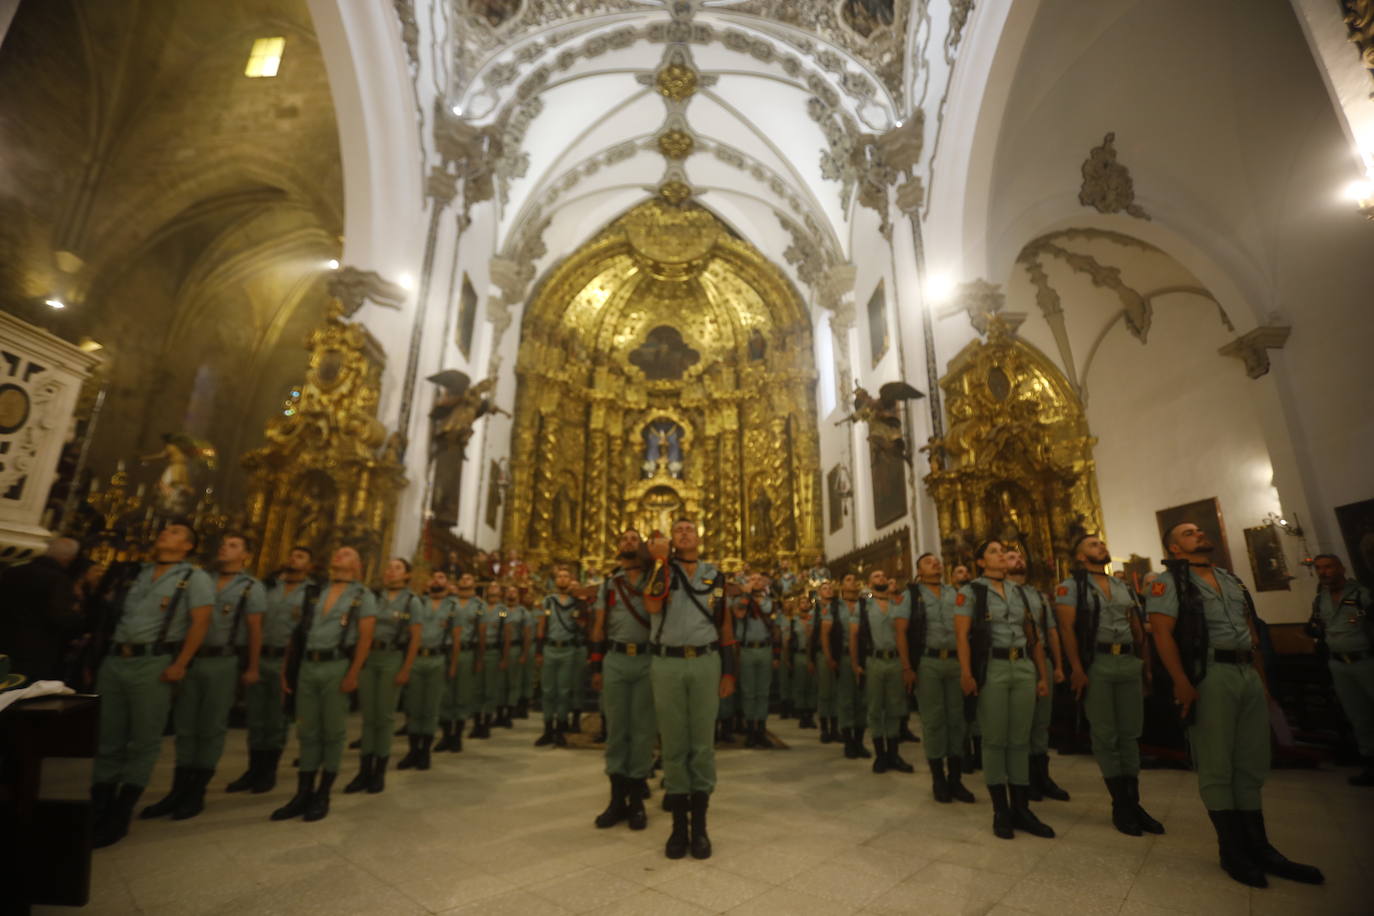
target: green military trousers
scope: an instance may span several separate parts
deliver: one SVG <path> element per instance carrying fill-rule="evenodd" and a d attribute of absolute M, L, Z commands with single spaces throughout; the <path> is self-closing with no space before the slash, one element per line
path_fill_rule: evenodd
<path fill-rule="evenodd" d="M 490 645 L 482 653 L 482 670 L 477 680 L 478 704 L 483 715 L 492 715 L 498 705 L 502 705 L 504 673 L 501 668 L 502 649 Z"/>
<path fill-rule="evenodd" d="M 108 656 L 102 661 L 96 678 L 96 691 L 101 697 L 98 748 L 93 771 L 93 782 L 146 787 L 158 757 L 172 695 L 172 686 L 159 678 L 173 660 L 170 654 L 130 657 Z"/>
<path fill-rule="evenodd" d="M 777 695 L 780 703 L 793 701 L 793 688 L 794 672 L 781 659 L 777 669 L 772 669 L 773 679 L 777 687 Z"/>
<path fill-rule="evenodd" d="M 865 665 L 865 696 L 867 708 L 867 724 L 874 738 L 896 738 L 900 732 L 900 726 L 907 709 L 900 659 L 896 658 L 885 659 L 870 655 Z"/>
<path fill-rule="evenodd" d="M 323 766 L 325 771 L 337 773 L 340 767 L 346 738 L 346 718 L 348 710 L 348 697 L 339 689 L 349 667 L 350 659 L 342 658 L 329 661 L 302 660 L 296 692 L 296 707 L 300 755 L 299 769 L 304 772 L 312 772 Z"/>
<path fill-rule="evenodd" d="M 739 691 L 737 685 L 737 690 L 728 698 L 720 699 L 717 711 L 718 720 L 729 721 L 740 713 L 741 704 Z"/>
<path fill-rule="evenodd" d="M 417 656 L 412 666 L 411 675 L 405 694 L 407 722 L 407 733 L 411 735 L 432 735 L 436 733 L 442 697 L 447 688 L 446 667 L 447 661 L 441 654 Z"/>
<path fill-rule="evenodd" d="M 817 714 L 823 718 L 835 718 L 838 712 L 837 696 L 838 674 L 832 671 L 822 655 L 818 655 L 816 680 Z"/>
<path fill-rule="evenodd" d="M 1104 777 L 1109 779 L 1121 776 L 1137 776 L 1140 770 L 1139 740 L 1144 723 L 1143 661 L 1132 654 L 1116 655 L 1097 653 L 1088 672 L 1089 681 L 1084 702 L 1084 710 L 1090 726 L 1092 750 Z M 1033 737 L 1032 752 L 1036 751 Z"/>
<path fill-rule="evenodd" d="M 190 666 L 174 701 L 173 714 L 177 766 L 196 769 L 215 770 L 222 753 L 228 728 L 228 715 L 233 704 L 238 673 L 237 657 L 196 657 Z"/>
<path fill-rule="evenodd" d="M 571 702 L 576 654 L 576 648 L 572 646 L 546 646 L 543 656 L 543 663 L 541 675 L 543 700 L 542 707 L 544 722 L 562 722 L 568 717 Z"/>
<path fill-rule="evenodd" d="M 711 793 L 716 783 L 714 748 L 714 725 L 718 709 L 721 677 L 721 660 L 718 652 L 713 651 L 693 658 L 653 657 L 651 663 L 651 681 L 655 713 L 659 731 L 664 777 L 664 790 L 666 794 Z"/>
<path fill-rule="evenodd" d="M 404 661 L 404 652 L 399 649 L 374 649 L 368 655 L 360 672 L 358 690 L 362 721 L 361 754 L 385 758 L 389 757 L 394 728 L 394 716 L 399 688 L 394 681 Z"/>
<path fill-rule="evenodd" d="M 589 650 L 585 644 L 580 644 L 575 648 L 570 691 L 569 707 L 571 711 L 580 712 L 584 711 L 588 692 L 587 675 L 589 656 Z"/>
<path fill-rule="evenodd" d="M 1033 755 L 1047 754 L 1049 750 L 1049 733 L 1053 712 L 1054 665 L 1052 659 L 1047 656 L 1046 661 L 1047 682 L 1050 688 L 1045 698 L 1036 695 L 1029 741 L 1029 753 Z"/>
<path fill-rule="evenodd" d="M 1037 676 L 1035 663 L 1024 656 L 1015 660 L 989 658 L 986 682 L 979 688 L 977 716 L 982 736 L 982 757 L 986 785 L 991 786 L 1010 784 L 1020 786 L 1029 786 L 1029 740 L 1035 705 Z"/>
<path fill-rule="evenodd" d="M 1213 659 L 1208 662 L 1205 677 L 1197 686 L 1196 721 L 1187 731 L 1198 775 L 1200 794 L 1208 810 L 1260 810 L 1262 788 L 1270 768 L 1270 724 L 1267 700 L 1258 672 L 1249 664 L 1218 663 Z"/>
<path fill-rule="evenodd" d="M 481 674 L 475 671 L 477 654 L 474 650 L 463 649 L 458 653 L 457 676 L 448 681 L 449 693 L 445 696 L 451 700 L 451 705 L 445 708 L 452 711 L 452 715 L 440 715 L 446 722 L 455 719 L 466 719 L 475 715 L 478 711 L 479 681 Z"/>
<path fill-rule="evenodd" d="M 866 727 L 865 692 L 860 687 L 859 681 L 847 658 L 840 661 L 840 670 L 837 674 L 836 694 L 838 710 L 838 719 L 841 729 L 856 729 Z"/>
<path fill-rule="evenodd" d="M 526 660 L 522 668 L 522 675 L 520 693 L 520 699 L 530 701 L 534 695 L 534 690 L 536 667 L 533 649 L 526 656 Z"/>
<path fill-rule="evenodd" d="M 1329 665 L 1335 691 L 1343 709 L 1354 730 L 1360 755 L 1367 759 L 1374 758 L 1374 658 L 1367 657 L 1361 660 L 1347 663 L 1339 659 L 1339 653 L 1334 653 Z"/>
<path fill-rule="evenodd" d="M 282 659 L 259 657 L 259 681 L 245 688 L 245 709 L 250 750 L 269 750 L 278 751 L 284 748 L 287 735 L 288 725 L 281 686 Z"/>
<path fill-rule="evenodd" d="M 518 702 L 524 671 L 524 666 L 519 660 L 524 645 L 520 643 L 513 643 L 506 652 L 506 668 L 502 675 L 502 687 L 500 701 L 502 705 L 514 707 Z"/>
<path fill-rule="evenodd" d="M 960 682 L 961 669 L 956 653 L 951 649 L 947 658 L 922 657 L 918 667 L 917 695 L 921 718 L 924 749 L 927 759 L 935 760 L 962 755 L 966 731 L 965 725 L 964 698 Z"/>
<path fill-rule="evenodd" d="M 816 675 L 809 670 L 811 660 L 807 652 L 794 652 L 790 674 L 792 703 L 797 711 L 807 713 L 814 711 L 817 707 L 818 691 Z"/>
<path fill-rule="evenodd" d="M 653 759 L 654 740 L 657 732 L 653 692 L 650 680 L 651 657 L 642 653 L 632 657 L 620 651 L 609 651 L 603 661 L 603 681 L 602 692 L 607 738 L 605 756 L 607 774 L 639 779 L 649 777 Z"/>
<path fill-rule="evenodd" d="M 751 648 L 745 647 L 740 650 L 740 668 L 738 682 L 740 697 L 740 711 L 746 721 L 765 721 L 768 715 L 770 690 L 772 681 L 772 650 L 769 646 Z"/>

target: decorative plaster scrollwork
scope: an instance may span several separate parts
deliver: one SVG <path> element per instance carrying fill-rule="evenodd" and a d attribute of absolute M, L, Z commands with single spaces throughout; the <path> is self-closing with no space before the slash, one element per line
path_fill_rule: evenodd
<path fill-rule="evenodd" d="M 327 293 L 339 301 L 343 317 L 348 318 L 357 312 L 367 300 L 380 306 L 399 309 L 406 300 L 406 291 L 401 287 L 387 280 L 375 271 L 364 270 L 351 266 L 342 266 L 331 274 L 327 283 Z"/>
<path fill-rule="evenodd" d="M 1014 334 L 1027 317 L 1024 313 L 1004 311 L 1006 302 L 1005 295 L 1000 284 L 992 284 L 980 278 L 960 285 L 956 293 L 950 313 L 966 312 L 972 325 L 980 335 L 987 335 L 994 315 L 1008 334 Z"/>
<path fill-rule="evenodd" d="M 1079 195 L 1080 203 L 1107 214 L 1122 212 L 1137 218 L 1149 220 L 1149 216 L 1143 208 L 1135 203 L 1133 180 L 1127 168 L 1117 160 L 1117 152 L 1114 146 L 1115 134 L 1110 132 L 1105 135 L 1102 145 L 1092 149 L 1082 168 L 1083 181 Z"/>
<path fill-rule="evenodd" d="M 1363 63 L 1374 80 L 1374 0 L 1342 0 L 1343 18 L 1348 30 L 1349 40 L 1356 45 Z"/>
<path fill-rule="evenodd" d="M 1282 349 L 1290 335 L 1291 326 L 1269 326 L 1257 327 L 1217 350 L 1220 355 L 1238 358 L 1243 362 L 1248 376 L 1254 380 L 1268 373 L 1271 367 L 1268 349 Z"/>

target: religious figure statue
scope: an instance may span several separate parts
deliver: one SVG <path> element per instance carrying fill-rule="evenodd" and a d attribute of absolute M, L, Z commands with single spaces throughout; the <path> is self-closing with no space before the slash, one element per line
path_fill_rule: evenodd
<path fill-rule="evenodd" d="M 162 460 L 166 462 L 155 488 L 157 498 L 156 507 L 160 514 L 174 516 L 188 515 L 195 507 L 195 490 L 191 478 L 192 463 L 197 462 L 212 471 L 215 463 L 215 451 L 212 445 L 195 439 L 185 434 L 163 434 L 163 447 L 159 452 L 139 459 L 145 464 Z"/>
<path fill-rule="evenodd" d="M 904 437 L 900 406 L 901 401 L 925 397 L 923 393 L 903 381 L 892 381 L 882 385 L 876 399 L 857 383 L 854 390 L 852 413 L 844 419 L 837 421 L 836 425 L 846 422 L 864 422 L 868 424 L 868 441 L 875 451 L 897 457 L 909 464 L 911 456 Z"/>
<path fill-rule="evenodd" d="M 682 441 L 683 431 L 680 425 L 666 418 L 659 418 L 647 425 L 643 431 L 645 442 L 645 459 L 642 466 L 644 478 L 653 477 L 661 461 L 666 461 L 666 468 L 673 478 L 681 479 L 683 467 Z"/>
<path fill-rule="evenodd" d="M 436 467 L 431 508 L 437 523 L 452 525 L 457 522 L 460 477 L 466 446 L 472 435 L 474 423 L 483 416 L 495 413 L 510 415 L 488 398 L 496 379 L 489 377 L 473 385 L 466 373 L 450 368 L 431 376 L 427 380 L 440 386 L 444 391 L 435 401 L 429 413 L 431 424 L 430 457 Z"/>

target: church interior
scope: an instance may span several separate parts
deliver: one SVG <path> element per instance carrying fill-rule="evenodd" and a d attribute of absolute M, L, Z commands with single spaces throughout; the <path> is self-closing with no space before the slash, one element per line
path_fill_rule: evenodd
<path fill-rule="evenodd" d="M 926 553 L 976 574 L 989 538 L 1021 552 L 1029 586 L 1047 594 L 1072 576 L 1084 536 L 1109 544 L 1109 571 L 1145 603 L 1179 525 L 1196 524 L 1216 543 L 1211 562 L 1239 579 L 1261 630 L 1274 764 L 1266 789 L 1270 839 L 1322 867 L 1326 883 L 1243 887 L 1226 874 L 1185 752 L 1151 751 L 1148 687 L 1143 785 L 1166 835 L 1122 838 L 1067 685 L 1051 684 L 1055 775 L 1074 801 L 1039 805 L 1057 839 L 989 836 L 980 776 L 978 809 L 932 802 L 920 742 L 904 745 L 917 774 L 870 776 L 802 726 L 777 682 L 764 755 L 722 749 L 713 859 L 664 862 L 656 775 L 646 834 L 591 829 L 605 776 L 590 726 L 558 752 L 530 747 L 538 714 L 417 772 L 393 773 L 386 794 L 338 794 L 324 824 L 269 824 L 265 797 L 221 791 L 247 758 L 240 697 L 205 813 L 191 821 L 135 822 L 123 843 L 84 852 L 30 900 L 34 912 L 169 913 L 1365 913 L 1374 796 L 1346 779 L 1371 752 L 1353 736 L 1373 714 L 1338 701 L 1310 625 L 1321 605 L 1318 559 L 1338 557 L 1351 583 L 1374 589 L 1374 418 L 1364 400 L 1374 331 L 1374 2 L 1359 0 L 267 0 L 0 0 L 0 568 L 29 561 L 60 536 L 81 545 L 74 592 L 87 607 L 111 569 L 144 561 L 167 524 L 195 529 L 194 562 L 212 570 L 222 540 L 250 545 L 246 574 L 271 581 L 302 546 L 323 578 L 341 547 L 357 551 L 360 582 L 378 588 L 397 557 L 420 595 L 436 571 L 546 593 L 561 567 L 592 591 L 617 569 L 619 537 L 695 524 L 702 557 L 730 576 L 764 573 L 785 629 L 826 580 L 883 572 L 906 588 Z M 44 765 L 40 803 L 84 805 L 94 752 L 58 746 Z M 18 729 L 20 703 L 0 715 L 0 807 L 15 803 Z M 66 680 L 79 697 L 93 693 L 92 637 L 76 626 Z M 153 795 L 174 778 L 170 728 L 151 781 Z M 603 719 L 593 692 L 576 687 L 589 723 Z M 81 831 L 49 825 L 35 833 L 58 845 Z"/>

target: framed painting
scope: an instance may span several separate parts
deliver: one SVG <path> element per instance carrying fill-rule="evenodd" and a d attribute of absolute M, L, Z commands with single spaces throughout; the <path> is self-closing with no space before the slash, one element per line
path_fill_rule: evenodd
<path fill-rule="evenodd" d="M 1335 511 L 1346 549 L 1350 575 L 1367 586 L 1374 582 L 1374 498 L 1336 507 Z"/>
<path fill-rule="evenodd" d="M 1288 573 L 1279 530 L 1271 525 L 1261 525 L 1244 529 L 1244 533 L 1256 591 L 1292 590 L 1289 583 L 1292 578 Z"/>
<path fill-rule="evenodd" d="M 1223 519 L 1218 499 L 1213 497 L 1178 506 L 1157 510 L 1156 514 L 1161 543 L 1169 530 L 1184 522 L 1192 522 L 1204 530 L 1210 537 L 1216 548 L 1212 560 L 1213 564 L 1231 571 L 1235 570 L 1230 553 Z M 1165 559 L 1170 558 L 1167 549 L 1164 555 Z"/>

